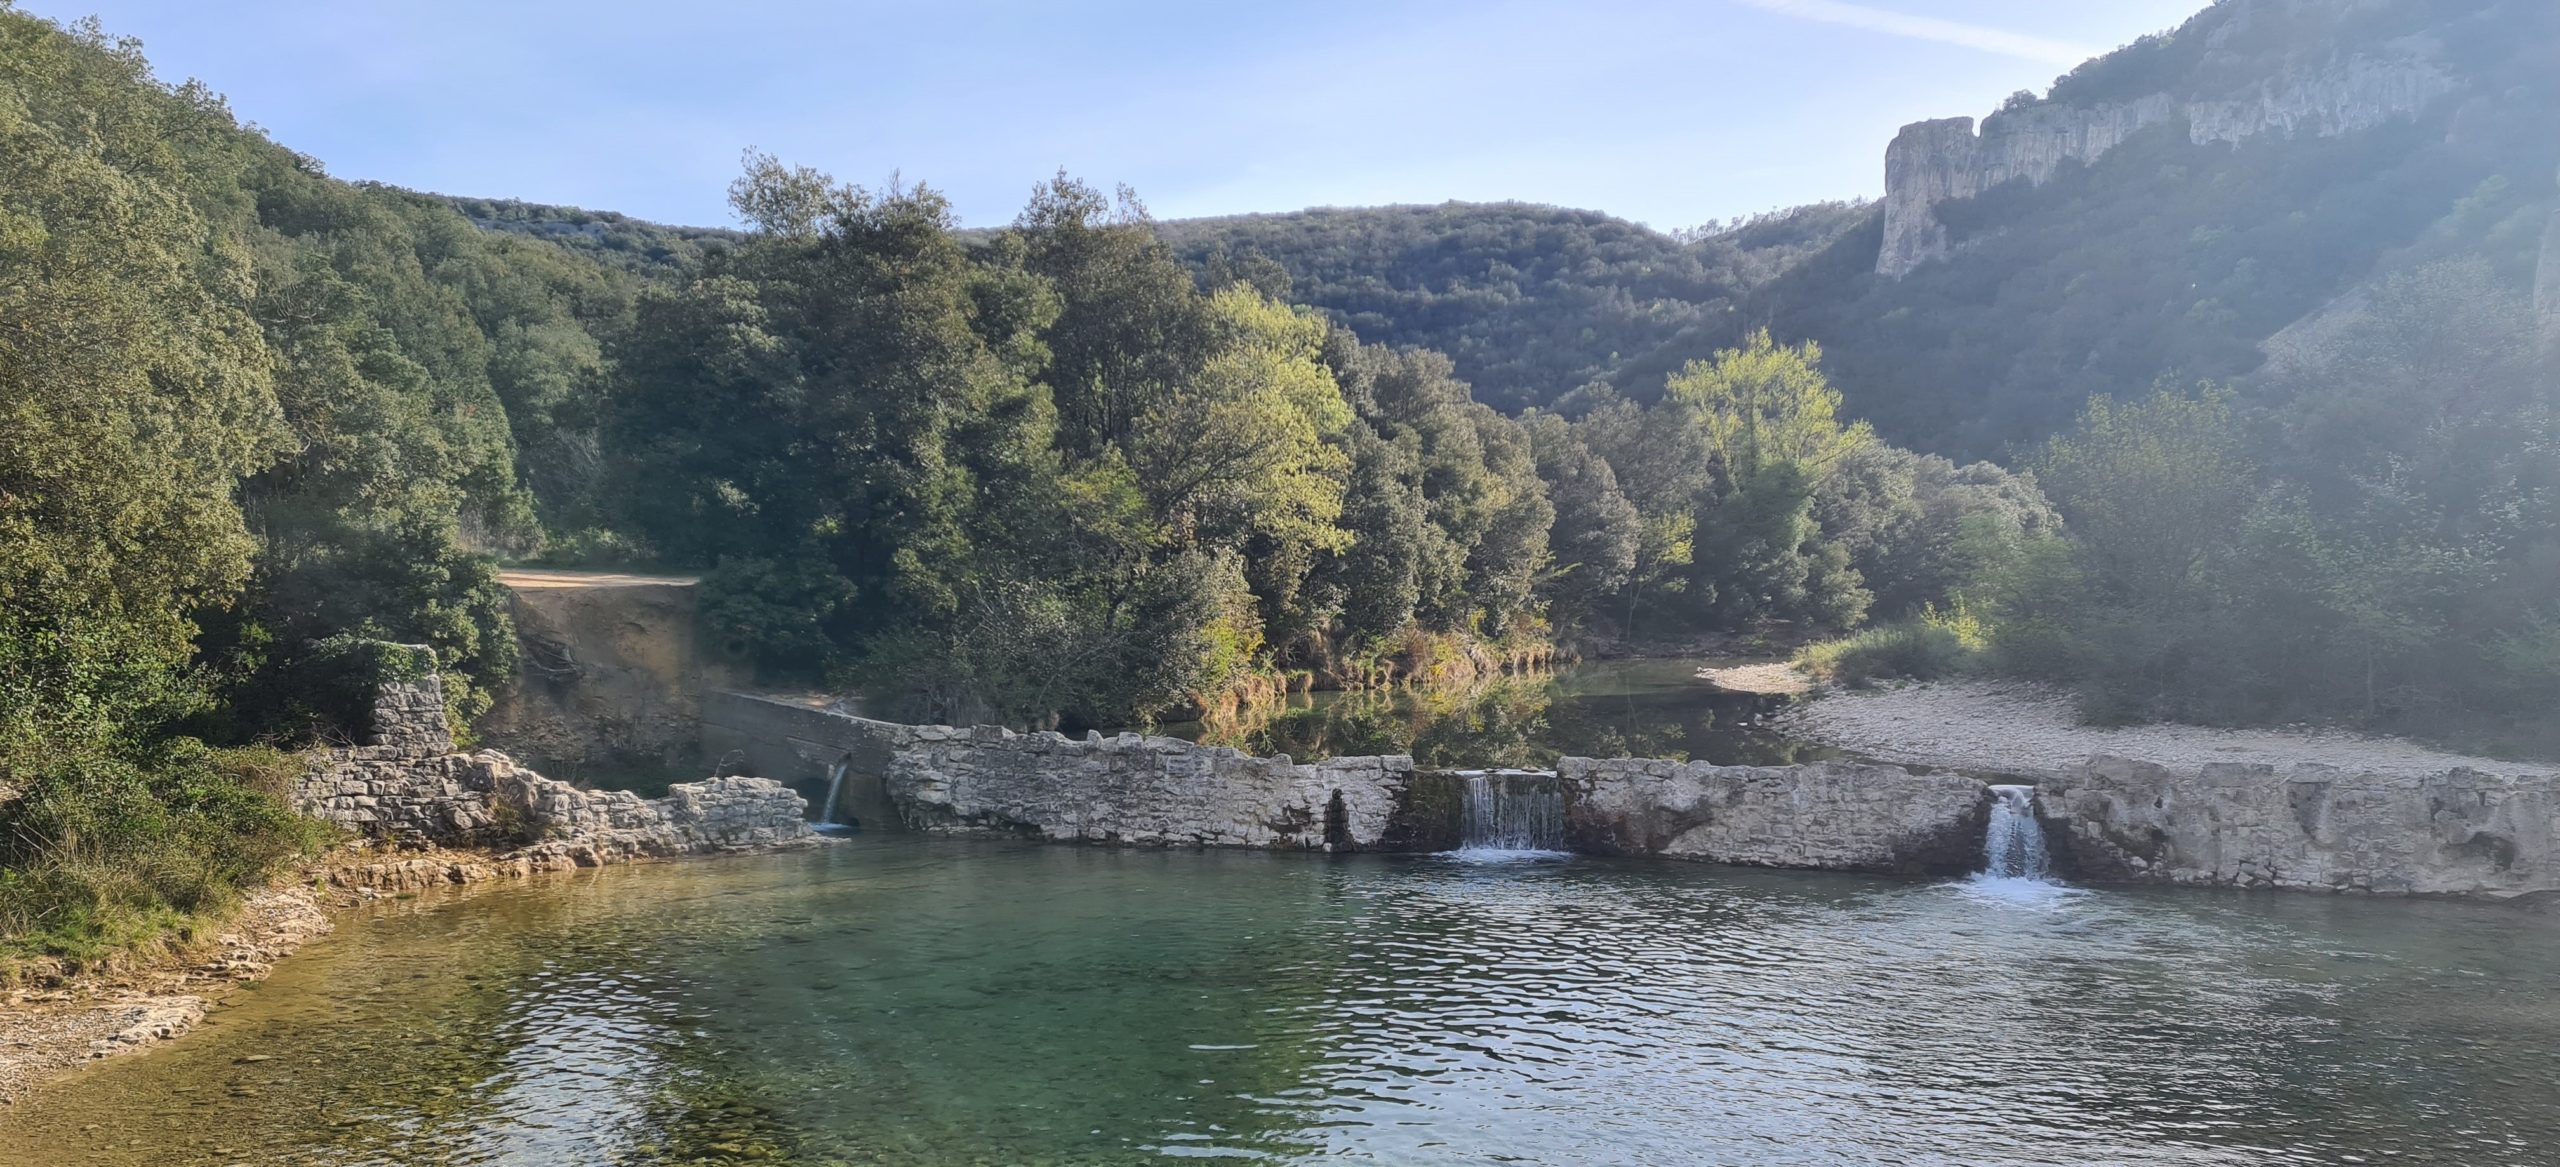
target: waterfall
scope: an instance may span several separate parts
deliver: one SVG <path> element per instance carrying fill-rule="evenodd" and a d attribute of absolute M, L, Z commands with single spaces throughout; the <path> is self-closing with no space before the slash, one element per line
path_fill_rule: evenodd
<path fill-rule="evenodd" d="M 840 758 L 829 767 L 829 787 L 818 816 L 818 824 L 822 826 L 835 825 L 838 802 L 844 778 L 849 767 L 847 759 Z"/>
<path fill-rule="evenodd" d="M 2035 810 L 2036 789 L 2032 786 L 2006 785 L 1990 787 L 1995 797 L 1984 840 L 1985 877 L 1995 879 L 2011 879 L 2041 882 L 2047 880 L 2049 865 L 2043 832 Z"/>
<path fill-rule="evenodd" d="M 1465 774 L 1461 852 L 1484 853 L 1561 853 L 1565 848 L 1563 793 L 1556 778 L 1551 774 L 1518 772 L 1475 772 Z"/>

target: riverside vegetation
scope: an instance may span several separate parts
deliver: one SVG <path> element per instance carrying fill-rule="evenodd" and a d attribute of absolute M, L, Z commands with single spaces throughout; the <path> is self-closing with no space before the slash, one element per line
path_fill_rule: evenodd
<path fill-rule="evenodd" d="M 345 182 L 235 120 L 214 93 L 154 80 L 137 45 L 0 10 L 0 718 L 0 957 L 92 960 L 187 929 L 317 840 L 275 797 L 293 749 L 344 737 L 383 640 L 432 646 L 461 728 L 517 670 L 498 561 L 699 569 L 713 643 L 774 679 L 862 686 L 913 718 L 1079 727 L 1214 713 L 1289 689 L 1469 678 L 1558 654 L 1743 631 L 1879 633 L 1819 656 L 1851 674 L 1989 668 L 2074 685 L 2097 718 L 2325 719 L 2531 749 L 2531 714 L 2560 697 L 2560 443 L 2532 292 L 2559 149 L 2529 132 L 2559 39 L 2531 4 L 2398 0 L 2379 18 L 2287 33 L 2348 49 L 2417 25 L 2447 29 L 2449 64 L 2481 79 L 2454 149 L 2444 109 L 2357 135 L 2194 148 L 2148 139 L 2044 188 L 2005 187 L 1940 211 L 1965 246 L 1895 283 L 1874 275 L 1878 209 L 1845 203 L 1667 237 L 1599 216 L 1511 206 L 1156 225 L 1136 198 L 1058 176 L 1004 229 L 964 231 L 929 187 L 862 189 L 754 152 L 731 193 L 745 231 L 708 231 Z M 2220 32 L 2238 3 L 2066 79 L 2044 103 L 2273 74 L 2287 63 Z M 2219 218 L 2328 191 L 2382 215 L 2323 214 L 2216 236 Z M 2260 364 L 2248 360 L 2280 325 L 2336 297 L 2357 307 Z M 1993 333 L 2007 364 L 1981 370 L 1953 358 Z M 2109 391 L 2069 425 L 2051 400 Z M 2350 178 L 2396 174 L 2386 200 Z M 2089 321 L 2145 321 L 2109 338 Z"/>

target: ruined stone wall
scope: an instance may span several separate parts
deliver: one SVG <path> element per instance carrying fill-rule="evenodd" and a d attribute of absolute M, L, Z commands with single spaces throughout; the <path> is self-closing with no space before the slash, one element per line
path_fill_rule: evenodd
<path fill-rule="evenodd" d="M 2554 854 L 2555 811 L 2560 811 L 2560 776 L 2495 776 L 2462 769 L 2428 776 L 2384 776 L 2306 765 L 2281 772 L 2272 767 L 2220 764 L 2185 772 L 2118 758 L 2099 758 L 2048 777 L 2039 785 L 2037 809 L 2065 873 L 2087 879 L 2390 894 L 2439 894 L 2505 898 L 2560 890 L 2560 855 Z"/>
<path fill-rule="evenodd" d="M 765 847 L 809 838 L 803 798 L 786 787 L 762 778 L 734 777 L 674 785 L 666 797 L 647 801 L 630 792 L 584 790 L 527 769 L 499 750 L 455 753 L 431 657 L 422 677 L 380 685 L 374 705 L 371 740 L 365 745 L 328 751 L 296 782 L 296 809 L 372 840 L 403 846 L 463 847 L 510 851 L 539 860 L 564 858 L 583 866 L 634 858 Z"/>
<path fill-rule="evenodd" d="M 2067 163 L 2092 164 L 2143 129 L 2184 119 L 2193 143 L 2235 143 L 2265 135 L 2333 136 L 2367 129 L 2420 110 L 2458 88 L 2454 78 L 2423 60 L 2356 57 L 2311 74 L 2271 81 L 2237 99 L 2182 102 L 2167 94 L 2087 107 L 2039 104 L 1986 117 L 1977 135 L 1973 118 L 1925 121 L 1905 127 L 1888 148 L 1883 242 L 1876 271 L 1897 279 L 1921 264 L 1951 254 L 1950 235 L 1935 213 L 1940 202 L 1973 197 L 2014 179 L 2042 186 Z"/>
<path fill-rule="evenodd" d="M 1296 850 L 1350 850 L 1377 848 L 1390 834 L 1415 768 L 1409 756 L 1340 758 L 1305 765 L 1162 737 L 1090 735 L 1079 741 L 1054 733 L 1017 734 L 998 728 L 909 727 L 912 743 L 889 760 L 885 786 L 908 827 L 927 831 L 1142 846 L 1206 846 Z"/>
<path fill-rule="evenodd" d="M 1894 766 L 1836 762 L 1779 767 L 1729 767 L 1658 760 L 1563 758 L 1558 767 L 1566 793 L 1567 838 L 1577 851 L 1756 866 L 1905 874 L 1962 874 L 1981 867 L 1982 843 L 1993 797 L 1984 782 L 1955 775 L 1922 775 Z"/>

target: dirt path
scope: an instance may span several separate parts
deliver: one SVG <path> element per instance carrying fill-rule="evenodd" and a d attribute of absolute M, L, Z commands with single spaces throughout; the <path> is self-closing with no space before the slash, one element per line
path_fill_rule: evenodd
<path fill-rule="evenodd" d="M 698 577 L 678 576 L 658 576 L 616 572 L 592 572 L 539 569 L 511 569 L 500 572 L 500 581 L 508 587 L 519 590 L 535 590 L 648 586 L 692 586 L 699 583 Z"/>
<path fill-rule="evenodd" d="M 2399 739 L 2308 729 L 2233 730 L 2174 724 L 2105 729 L 2081 725 L 2069 698 L 2032 686 L 1978 682 L 1944 682 L 1869 691 L 1834 691 L 1786 712 L 1778 720 L 1788 732 L 1886 761 L 1985 771 L 2028 772 L 2061 768 L 2103 753 L 2178 768 L 2197 768 L 2215 761 L 2287 767 L 2310 763 L 2375 774 L 2426 775 L 2461 768 L 2508 775 L 2560 773 L 2560 763 L 2527 764 L 2462 755 Z"/>

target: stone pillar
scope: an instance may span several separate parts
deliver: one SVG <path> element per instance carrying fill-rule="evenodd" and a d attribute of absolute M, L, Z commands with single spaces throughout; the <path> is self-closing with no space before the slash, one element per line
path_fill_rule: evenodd
<path fill-rule="evenodd" d="M 454 753 L 454 744 L 445 711 L 444 696 L 433 650 L 424 645 L 391 645 L 386 655 L 391 665 L 391 674 L 379 682 L 372 701 L 369 745 L 424 756 Z"/>

